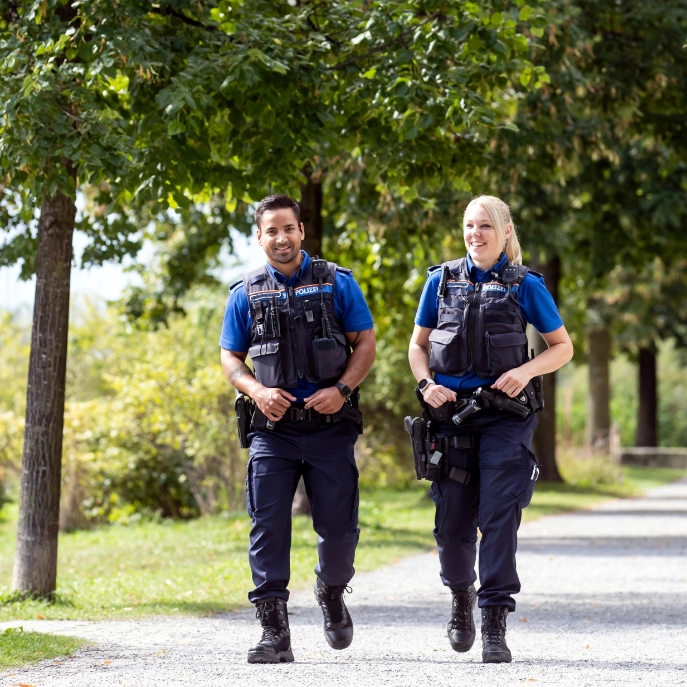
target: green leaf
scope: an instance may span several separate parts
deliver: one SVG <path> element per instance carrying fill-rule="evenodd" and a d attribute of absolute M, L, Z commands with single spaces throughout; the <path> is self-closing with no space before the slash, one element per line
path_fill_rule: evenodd
<path fill-rule="evenodd" d="M 533 10 L 532 6 L 526 5 L 521 10 L 519 14 L 519 20 L 523 22 L 526 22 L 531 15 Z"/>
<path fill-rule="evenodd" d="M 169 123 L 167 128 L 168 134 L 172 136 L 186 132 L 186 125 L 182 122 L 178 120 L 174 120 Z"/>

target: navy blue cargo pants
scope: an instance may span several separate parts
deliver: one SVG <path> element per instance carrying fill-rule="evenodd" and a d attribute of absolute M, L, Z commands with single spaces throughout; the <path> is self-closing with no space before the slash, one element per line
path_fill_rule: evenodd
<path fill-rule="evenodd" d="M 536 419 L 533 414 L 524 420 L 503 411 L 488 409 L 475 414 L 459 427 L 452 424 L 434 425 L 434 434 L 449 436 L 473 435 L 474 440 L 472 449 L 448 449 L 449 464 L 471 472 L 471 481 L 467 485 L 445 478 L 432 483 L 432 491 L 436 512 L 434 533 L 438 548 L 443 584 L 454 589 L 463 589 L 476 581 L 475 571 L 477 527 L 480 531 L 478 607 L 507 606 L 511 612 L 515 610 L 514 596 L 521 590 L 516 568 L 517 532 L 520 524 L 522 511 L 531 501 L 537 472 L 535 459 L 530 449 Z"/>
<path fill-rule="evenodd" d="M 267 597 L 289 598 L 291 528 L 291 506 L 298 482 L 302 474 L 310 505 L 314 530 L 318 536 L 318 561 L 314 572 L 325 584 L 333 586 L 346 585 L 354 575 L 354 556 L 359 537 L 358 518 L 358 471 L 355 464 L 354 447 L 358 434 L 352 423 L 344 421 L 330 425 L 300 422 L 282 425 L 273 430 L 258 430 L 251 434 L 250 458 L 247 477 L 247 507 L 252 520 L 249 550 L 249 559 L 255 588 L 247 596 L 253 604 Z"/>

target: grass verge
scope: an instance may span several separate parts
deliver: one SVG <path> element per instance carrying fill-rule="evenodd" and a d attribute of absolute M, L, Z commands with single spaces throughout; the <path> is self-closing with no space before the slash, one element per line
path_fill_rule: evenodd
<path fill-rule="evenodd" d="M 37 632 L 24 632 L 22 628 L 10 628 L 0 633 L 0 670 L 23 666 L 38 662 L 45 659 L 50 659 L 68 655 L 88 643 L 85 639 L 75 637 L 54 635 Z"/>
<path fill-rule="evenodd" d="M 59 552 L 59 587 L 54 601 L 18 600 L 9 594 L 16 526 L 16 505 L 10 505 L 4 510 L 5 520 L 0 525 L 0 589 L 5 595 L 0 605 L 0 621 L 18 619 L 107 619 L 180 614 L 208 615 L 233 609 L 246 603 L 246 593 L 252 587 L 247 558 L 247 545 L 250 523 L 245 514 L 200 519 L 189 522 L 140 523 L 133 526 L 114 526 L 60 535 Z M 403 557 L 435 548 L 432 533 L 434 510 L 431 500 L 425 497 L 427 482 L 406 490 L 362 490 L 360 505 L 361 540 L 356 557 L 356 569 L 361 572 L 392 563 Z M 568 485 L 542 483 L 537 486 L 532 504 L 523 513 L 525 521 L 548 515 L 589 507 L 608 498 L 638 495 L 648 488 L 679 479 L 686 473 L 680 470 L 645 468 L 624 468 L 624 483 L 599 486 Z M 291 588 L 306 587 L 313 582 L 316 559 L 316 538 L 308 518 L 296 517 L 293 524 Z"/>

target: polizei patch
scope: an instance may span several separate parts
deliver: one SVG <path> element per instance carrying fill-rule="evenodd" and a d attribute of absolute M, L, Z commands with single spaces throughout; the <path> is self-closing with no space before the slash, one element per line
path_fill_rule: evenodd
<path fill-rule="evenodd" d="M 312 285 L 299 286 L 294 288 L 294 294 L 296 297 L 300 297 L 317 294 L 321 292 L 328 293 L 332 293 L 332 286 L 330 283 L 326 283 L 321 286 L 316 284 Z"/>
<path fill-rule="evenodd" d="M 508 293 L 508 287 L 498 283 L 487 283 L 482 286 L 482 291 L 486 292 L 490 291 L 502 293 Z"/>

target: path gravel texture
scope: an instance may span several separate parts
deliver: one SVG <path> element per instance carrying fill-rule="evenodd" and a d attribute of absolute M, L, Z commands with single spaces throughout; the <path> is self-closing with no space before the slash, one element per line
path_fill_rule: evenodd
<path fill-rule="evenodd" d="M 522 526 L 518 562 L 523 588 L 516 611 L 508 616 L 508 642 L 514 657 L 513 664 L 482 665 L 479 638 L 471 651 L 461 655 L 451 650 L 444 632 L 450 606 L 450 593 L 440 584 L 438 557 L 431 553 L 407 559 L 393 566 L 355 577 L 347 602 L 355 622 L 355 640 L 348 650 L 335 652 L 326 645 L 321 628 L 321 615 L 311 591 L 294 592 L 289 603 L 295 664 L 247 665 L 246 649 L 259 638 L 259 629 L 251 608 L 209 619 L 181 618 L 123 622 L 25 621 L 0 625 L 83 636 L 97 644 L 57 663 L 50 661 L 0 677 L 0 684 L 62 687 L 234 685 L 242 687 L 289 686 L 368 686 L 553 685 L 673 686 L 687 684 L 687 485 L 687 481 L 653 490 L 643 499 L 609 501 L 589 511 L 545 518 Z"/>

